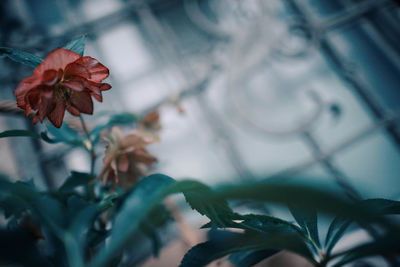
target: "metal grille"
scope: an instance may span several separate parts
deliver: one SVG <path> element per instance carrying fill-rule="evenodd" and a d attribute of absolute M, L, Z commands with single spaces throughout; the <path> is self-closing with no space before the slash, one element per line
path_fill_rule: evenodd
<path fill-rule="evenodd" d="M 106 96 L 103 104 L 95 106 L 96 112 L 129 110 L 139 112 L 160 108 L 162 115 L 163 130 L 160 143 L 150 148 L 160 161 L 158 170 L 174 177 L 194 177 L 211 184 L 234 179 L 258 179 L 283 174 L 293 177 L 306 176 L 313 181 L 331 182 L 333 188 L 339 184 L 350 196 L 357 196 L 346 184 L 356 185 L 364 196 L 398 197 L 398 175 L 400 171 L 400 139 L 398 127 L 399 118 L 400 52 L 400 7 L 393 1 L 378 0 L 358 1 L 347 0 L 333 1 L 267 0 L 239 1 L 206 0 L 134 1 L 85 1 L 61 0 L 56 2 L 48 0 L 37 1 L 20 0 L 3 2 L 2 45 L 15 47 L 45 55 L 51 47 L 58 47 L 78 34 L 88 34 L 86 53 L 98 58 L 110 68 L 112 89 Z M 63 147 L 45 147 L 36 141 L 25 141 L 11 143 L 15 153 L 14 162 L 30 163 L 29 171 L 15 170 L 20 177 L 40 176 L 48 183 L 54 175 L 64 177 L 70 168 L 84 168 L 85 157 L 78 151 Z M 2 62 L 2 97 L 11 98 L 12 89 L 29 71 L 12 63 Z M 9 118 L 1 124 L 3 128 L 20 127 L 26 123 L 21 119 Z M 177 101 L 186 110 L 182 116 L 174 106 Z M 34 153 L 40 153 L 39 162 L 32 162 Z"/>

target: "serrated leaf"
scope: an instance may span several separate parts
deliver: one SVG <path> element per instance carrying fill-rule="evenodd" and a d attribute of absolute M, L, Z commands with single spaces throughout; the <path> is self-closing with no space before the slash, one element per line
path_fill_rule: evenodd
<path fill-rule="evenodd" d="M 316 249 L 320 249 L 321 247 L 318 230 L 318 221 L 317 212 L 314 210 L 310 209 L 307 211 L 305 211 L 294 206 L 295 205 L 290 205 L 289 208 L 290 211 L 293 216 L 298 224 L 302 228 L 306 235 L 313 245 L 317 247 Z"/>
<path fill-rule="evenodd" d="M 35 68 L 41 63 L 42 63 L 43 59 L 35 55 L 25 52 L 21 51 L 11 48 L 4 47 L 0 47 L 0 56 L 3 57 L 7 57 L 16 62 Z"/>
<path fill-rule="evenodd" d="M 124 247 L 137 230 L 140 224 L 143 220 L 156 205 L 160 204 L 160 201 L 170 194 L 183 192 L 190 205 L 197 210 L 199 210 L 213 220 L 219 222 L 223 222 L 226 216 L 225 204 L 212 206 L 216 204 L 205 197 L 200 195 L 198 200 L 196 194 L 200 191 L 207 193 L 206 186 L 198 182 L 187 180 L 178 182 L 167 176 L 159 174 L 155 174 L 141 180 L 135 187 L 132 193 L 125 200 L 113 224 L 113 228 L 107 248 L 94 259 L 92 266 L 107 266 L 112 260 L 114 256 L 120 254 Z M 217 211 L 218 207 L 222 207 L 222 212 Z"/>
<path fill-rule="evenodd" d="M 226 220 L 230 220 L 234 216 L 232 211 L 225 200 L 215 200 L 214 196 L 214 192 L 207 186 L 201 183 L 196 181 L 192 181 L 190 185 L 182 191 L 184 195 L 186 200 L 192 209 L 196 210 L 198 212 L 202 215 L 206 215 L 208 217 L 218 226 L 223 226 Z"/>
<path fill-rule="evenodd" d="M 254 250 L 242 252 L 234 253 L 229 256 L 229 261 L 236 267 L 250 267 L 271 256 L 275 255 L 279 250 L 272 249 L 269 249 L 265 250 Z"/>
<path fill-rule="evenodd" d="M 85 35 L 82 35 L 77 37 L 62 47 L 69 50 L 70 50 L 80 55 L 81 56 L 83 56 L 84 52 L 85 44 Z"/>
<path fill-rule="evenodd" d="M 81 172 L 78 172 L 72 171 L 71 174 L 62 185 L 59 189 L 58 191 L 61 192 L 72 192 L 76 187 L 84 185 L 87 185 L 93 178 L 90 174 Z"/>
<path fill-rule="evenodd" d="M 209 263 L 226 255 L 239 252 L 255 250 L 274 249 L 278 250 L 285 249 L 301 255 L 313 262 L 314 261 L 310 252 L 307 247 L 298 236 L 288 233 L 283 233 L 277 232 L 266 234 L 251 232 L 243 233 L 236 233 L 225 231 L 218 231 L 220 236 L 195 246 L 186 253 L 179 267 L 198 267 L 207 265 Z"/>

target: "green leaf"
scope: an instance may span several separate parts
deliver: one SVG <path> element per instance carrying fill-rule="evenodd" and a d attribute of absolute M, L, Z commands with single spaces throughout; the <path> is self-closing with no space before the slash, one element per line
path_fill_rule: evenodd
<path fill-rule="evenodd" d="M 38 134 L 32 131 L 24 130 L 8 130 L 0 133 L 0 138 L 11 137 L 29 137 L 40 138 L 42 137 Z"/>
<path fill-rule="evenodd" d="M 332 250 L 336 244 L 344 234 L 347 228 L 349 227 L 352 222 L 349 220 L 344 219 L 340 217 L 336 217 L 332 222 L 329 227 L 325 242 L 325 250 L 328 257 L 330 255 Z"/>
<path fill-rule="evenodd" d="M 229 209 L 225 201 L 219 201 L 218 205 L 206 197 L 211 195 L 206 186 L 198 182 L 189 180 L 176 182 L 175 180 L 167 176 L 159 174 L 155 174 L 141 180 L 135 187 L 133 191 L 125 200 L 113 224 L 113 228 L 107 248 L 98 254 L 91 266 L 107 266 L 112 260 L 115 255 L 119 255 L 127 243 L 135 233 L 140 225 L 152 209 L 160 203 L 162 199 L 171 194 L 176 193 L 183 192 L 189 204 L 194 208 L 218 223 L 223 222 L 227 215 L 226 209 Z M 207 193 L 204 195 L 198 195 L 199 191 Z M 222 207 L 222 211 L 217 210 Z"/>
<path fill-rule="evenodd" d="M 56 143 L 59 141 L 55 140 L 54 140 L 49 137 L 48 136 L 46 132 L 42 132 L 40 135 L 32 131 L 26 130 L 8 130 L 0 133 L 0 138 L 9 137 L 31 137 L 41 139 L 47 142 L 48 143 Z"/>
<path fill-rule="evenodd" d="M 353 261 L 361 258 L 375 256 L 380 255 L 384 255 L 388 256 L 393 255 L 393 256 L 397 255 L 400 248 L 400 237 L 398 233 L 392 233 L 389 235 L 375 240 L 375 241 L 365 244 L 359 246 L 349 250 L 340 261 L 335 264 L 334 267 L 342 266 Z"/>
<path fill-rule="evenodd" d="M 81 56 L 83 56 L 84 52 L 85 44 L 85 35 L 81 35 L 71 41 L 62 47 L 64 48 L 72 51 L 80 55 Z"/>
<path fill-rule="evenodd" d="M 224 256 L 234 253 L 255 250 L 273 249 L 276 250 L 285 249 L 301 255 L 314 263 L 314 261 L 310 252 L 307 247 L 299 237 L 290 233 L 275 232 L 267 234 L 263 234 L 254 232 L 240 233 L 236 233 L 224 231 L 219 231 L 218 236 L 213 238 L 208 241 L 195 246 L 188 251 L 181 262 L 180 267 L 191 267 L 204 266 L 211 262 Z"/>
<path fill-rule="evenodd" d="M 61 192 L 70 192 L 74 191 L 75 188 L 79 186 L 87 185 L 93 178 L 90 174 L 81 172 L 78 172 L 72 171 L 70 175 L 59 189 L 58 191 Z"/>
<path fill-rule="evenodd" d="M 271 256 L 275 255 L 279 250 L 272 249 L 269 249 L 265 250 L 256 250 L 234 253 L 229 256 L 229 260 L 234 266 L 239 267 L 250 267 Z"/>
<path fill-rule="evenodd" d="M 230 208 L 225 200 L 216 200 L 214 196 L 214 192 L 207 186 L 199 182 L 195 181 L 191 181 L 191 183 L 186 185 L 189 186 L 182 191 L 186 200 L 192 209 L 196 210 L 198 212 L 202 215 L 205 215 L 211 219 L 215 225 L 223 227 L 225 224 L 225 222 L 231 220 L 234 216 L 234 214 Z"/>
<path fill-rule="evenodd" d="M 0 47 L 0 57 L 7 57 L 16 62 L 35 68 L 41 63 L 42 63 L 43 59 L 35 55 L 25 52 L 21 51 L 11 48 L 4 47 Z"/>
<path fill-rule="evenodd" d="M 298 208 L 294 205 L 289 205 L 289 209 L 296 221 L 300 226 L 303 230 L 308 238 L 316 249 L 320 249 L 321 247 L 318 230 L 318 221 L 317 212 L 314 210 L 310 209 L 307 211 Z"/>

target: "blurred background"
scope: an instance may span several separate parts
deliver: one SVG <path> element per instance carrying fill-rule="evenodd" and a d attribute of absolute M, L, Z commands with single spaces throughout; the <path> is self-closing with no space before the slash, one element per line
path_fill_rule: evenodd
<path fill-rule="evenodd" d="M 400 5 L 394 0 L 180 0 L 3 0 L 0 4 L 0 46 L 13 47 L 42 56 L 82 34 L 87 34 L 85 54 L 96 58 L 110 69 L 109 83 L 114 87 L 104 94 L 104 102 L 95 104 L 95 113 L 131 111 L 141 114 L 157 109 L 160 113 L 162 128 L 159 142 L 148 148 L 159 160 L 155 170 L 178 179 L 194 178 L 211 185 L 232 181 L 260 180 L 270 176 L 284 175 L 293 179 L 297 177 L 342 190 L 338 184 L 346 182 L 356 187 L 364 197 L 399 198 L 400 150 Z M 0 172 L 22 180 L 34 177 L 36 184 L 43 187 L 61 183 L 71 170 L 86 171 L 89 167 L 89 159 L 84 151 L 60 145 L 51 146 L 26 138 L 0 139 Z M 13 91 L 21 79 L 31 75 L 32 69 L 4 59 L 0 63 L 0 99 L 14 100 Z M 0 115 L 0 130 L 32 128 L 31 123 L 23 117 Z M 97 168 L 102 168 L 100 159 Z"/>

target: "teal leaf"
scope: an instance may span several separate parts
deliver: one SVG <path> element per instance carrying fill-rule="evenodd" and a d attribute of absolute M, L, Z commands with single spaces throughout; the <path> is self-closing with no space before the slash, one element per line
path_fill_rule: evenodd
<path fill-rule="evenodd" d="M 25 52 L 21 51 L 11 48 L 4 47 L 0 47 L 0 57 L 7 57 L 16 62 L 35 68 L 41 63 L 42 63 L 43 59 L 35 55 Z"/>
<path fill-rule="evenodd" d="M 216 200 L 214 196 L 214 192 L 207 186 L 199 182 L 195 181 L 190 181 L 192 182 L 186 184 L 188 187 L 183 190 L 182 191 L 188 204 L 190 205 L 190 207 L 198 212 L 202 215 L 205 215 L 212 220 L 215 225 L 219 227 L 225 225 L 225 222 L 230 220 L 234 215 L 232 211 L 225 200 Z"/>
<path fill-rule="evenodd" d="M 346 230 L 351 224 L 352 222 L 349 220 L 344 219 L 339 217 L 336 217 L 331 223 L 329 227 L 325 241 L 325 250 L 328 257 L 330 255 L 332 250 L 336 244 L 344 234 Z"/>
<path fill-rule="evenodd" d="M 242 252 L 234 253 L 229 256 L 229 261 L 236 267 L 250 267 L 271 256 L 275 255 L 279 250 L 272 249 L 269 249 L 265 250 L 253 250 Z"/>
<path fill-rule="evenodd" d="M 279 250 L 283 249 L 288 250 L 303 256 L 312 262 L 314 261 L 310 252 L 307 247 L 298 236 L 288 233 L 275 232 L 267 234 L 263 234 L 252 232 L 236 233 L 225 231 L 218 231 L 218 235 L 212 238 L 208 241 L 195 246 L 188 251 L 181 262 L 180 267 L 197 267 L 204 266 L 213 261 L 227 255 L 234 253 L 256 250 L 263 250 L 268 249 Z"/>
<path fill-rule="evenodd" d="M 62 185 L 59 189 L 58 191 L 61 192 L 70 192 L 74 191 L 75 188 L 79 186 L 87 185 L 93 178 L 90 174 L 81 172 L 78 172 L 72 171 L 71 174 Z"/>
<path fill-rule="evenodd" d="M 27 130 L 8 130 L 0 133 L 0 138 L 11 137 L 31 137 L 41 139 L 48 143 L 56 143 L 59 141 L 50 138 L 47 134 L 46 132 L 42 132 L 40 135 L 35 132 Z"/>
<path fill-rule="evenodd" d="M 70 50 L 80 55 L 81 56 L 83 56 L 84 52 L 85 44 L 85 35 L 82 35 L 77 37 L 62 47 L 69 50 Z"/>
<path fill-rule="evenodd" d="M 314 210 L 310 209 L 306 211 L 303 210 L 298 208 L 294 205 L 289 205 L 289 209 L 296 221 L 303 230 L 308 238 L 316 249 L 320 249 L 321 247 L 318 230 L 318 221 L 317 212 Z"/>
<path fill-rule="evenodd" d="M 40 135 L 32 131 L 24 130 L 7 130 L 0 133 L 0 138 L 11 137 L 28 137 L 41 138 Z"/>

